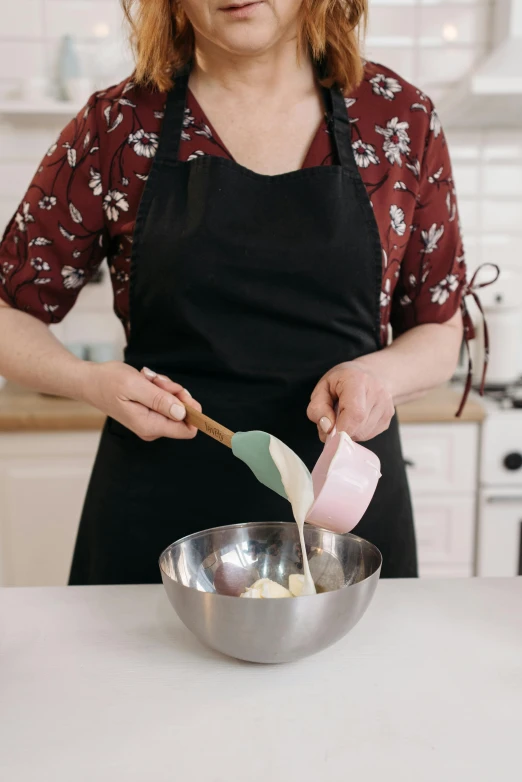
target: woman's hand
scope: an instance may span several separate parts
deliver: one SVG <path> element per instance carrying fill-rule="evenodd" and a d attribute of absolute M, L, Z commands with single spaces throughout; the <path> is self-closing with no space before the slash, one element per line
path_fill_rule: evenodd
<path fill-rule="evenodd" d="M 313 391 L 307 413 L 310 420 L 317 424 L 320 438 L 323 442 L 335 423 L 338 430 L 347 432 L 354 440 L 366 442 L 387 429 L 394 414 L 393 396 L 387 384 L 356 360 L 338 365 L 325 374 Z M 334 410 L 338 405 L 337 416 Z"/>
<path fill-rule="evenodd" d="M 456 367 L 462 339 L 463 329 L 461 312 L 457 311 L 449 320 L 443 323 L 428 323 L 419 325 L 400 335 L 387 347 L 356 359 L 336 366 L 321 379 L 313 392 L 308 410 L 308 417 L 318 425 L 319 435 L 323 441 L 335 422 L 338 429 L 346 432 L 356 440 L 364 442 L 387 430 L 394 413 L 394 407 L 422 396 L 425 392 L 450 379 Z M 338 404 L 337 420 L 333 409 Z"/>
<path fill-rule="evenodd" d="M 197 429 L 183 422 L 186 415 L 185 403 L 201 412 L 201 407 L 182 386 L 146 368 L 139 372 L 135 369 L 121 362 L 108 362 L 100 364 L 85 363 L 83 382 L 83 398 L 92 405 L 128 428 L 145 441 L 152 441 L 161 437 L 176 439 L 191 439 L 197 434 Z"/>

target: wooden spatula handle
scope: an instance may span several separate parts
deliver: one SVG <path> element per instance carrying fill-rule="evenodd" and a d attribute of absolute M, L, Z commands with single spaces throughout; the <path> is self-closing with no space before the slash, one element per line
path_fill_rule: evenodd
<path fill-rule="evenodd" d="M 203 414 L 186 405 L 187 414 L 185 420 L 189 424 L 196 427 L 197 429 L 222 443 L 230 448 L 232 447 L 232 437 L 234 433 L 220 424 Z"/>

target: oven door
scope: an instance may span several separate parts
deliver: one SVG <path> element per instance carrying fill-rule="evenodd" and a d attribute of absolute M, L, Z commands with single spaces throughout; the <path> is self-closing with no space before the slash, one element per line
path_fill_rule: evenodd
<path fill-rule="evenodd" d="M 522 491 L 515 490 L 511 492 L 503 486 L 500 490 L 489 489 L 480 491 L 477 550 L 477 575 L 485 577 L 496 576 L 510 577 L 522 574 Z"/>

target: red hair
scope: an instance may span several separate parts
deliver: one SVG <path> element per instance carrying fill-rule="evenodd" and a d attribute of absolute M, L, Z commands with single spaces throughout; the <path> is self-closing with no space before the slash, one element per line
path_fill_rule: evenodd
<path fill-rule="evenodd" d="M 124 11 L 131 27 L 131 38 L 136 57 L 135 79 L 137 83 L 164 91 L 172 87 L 172 75 L 193 57 L 195 43 L 193 27 L 180 5 L 172 0 L 121 0 Z M 367 0 L 302 0 L 298 48 L 307 47 L 314 61 L 324 61 L 326 65 L 326 84 L 336 83 L 347 93 L 354 89 L 363 77 L 363 66 L 359 43 L 359 30 L 365 27 L 367 11 Z"/>

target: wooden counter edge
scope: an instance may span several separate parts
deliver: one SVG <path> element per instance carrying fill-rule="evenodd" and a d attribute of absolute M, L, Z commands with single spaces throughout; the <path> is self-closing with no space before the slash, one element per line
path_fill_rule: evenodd
<path fill-rule="evenodd" d="M 461 400 L 461 391 L 446 387 L 442 387 L 429 392 L 425 396 L 411 402 L 398 406 L 397 411 L 398 419 L 401 424 L 462 423 L 481 423 L 485 418 L 487 414 L 484 406 L 479 399 L 474 396 L 469 399 L 460 417 L 455 416 Z"/>
<path fill-rule="evenodd" d="M 7 415 L 0 414 L 0 433 L 37 432 L 65 432 L 88 431 L 101 431 L 106 417 L 100 413 L 98 416 L 87 411 L 85 414 L 79 413 L 48 415 L 43 415 L 28 413 L 19 413 Z"/>
<path fill-rule="evenodd" d="M 38 394 L 7 387 L 0 392 L 0 433 L 33 432 L 100 431 L 105 421 L 105 415 L 93 408 L 80 402 L 64 399 L 45 397 Z M 475 396 L 470 399 L 459 420 L 455 416 L 460 400 L 460 390 L 444 387 L 430 392 L 423 398 L 399 406 L 397 411 L 399 420 L 402 424 L 416 423 L 421 424 L 472 422 L 480 423 L 486 416 L 485 408 Z"/>
<path fill-rule="evenodd" d="M 101 412 L 84 403 L 69 399 L 45 396 L 8 383 L 5 388 L 0 391 L 0 433 L 33 432 L 99 431 L 103 425 L 105 417 Z"/>

